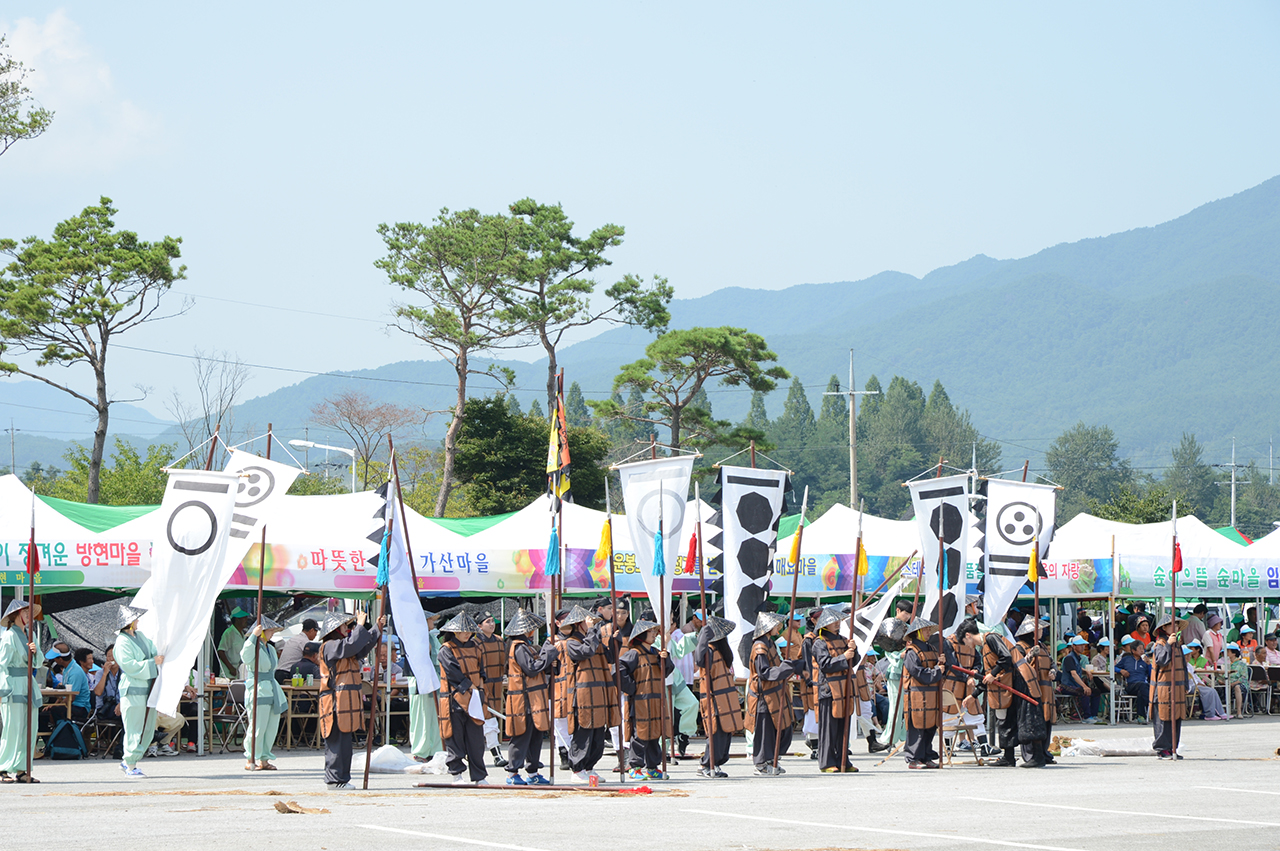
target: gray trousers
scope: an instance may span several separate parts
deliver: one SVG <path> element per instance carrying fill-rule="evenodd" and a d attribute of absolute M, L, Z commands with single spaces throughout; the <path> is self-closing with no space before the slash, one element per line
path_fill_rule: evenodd
<path fill-rule="evenodd" d="M 352 734 L 338 730 L 335 722 L 330 736 L 324 738 L 325 748 L 325 783 L 346 783 L 350 782 L 352 755 Z"/>
<path fill-rule="evenodd" d="M 662 739 L 644 740 L 633 737 L 629 743 L 629 754 L 627 764 L 632 768 L 660 769 L 662 761 Z"/>
<path fill-rule="evenodd" d="M 731 735 L 718 730 L 709 737 L 707 748 L 700 761 L 702 768 L 709 768 L 709 754 L 714 756 L 716 769 L 721 770 L 729 758 Z"/>
<path fill-rule="evenodd" d="M 568 751 L 570 767 L 573 772 L 592 771 L 603 755 L 608 728 L 604 727 L 596 728 L 585 728 L 579 725 L 571 735 Z"/>
<path fill-rule="evenodd" d="M 771 714 L 766 711 L 757 711 L 755 719 L 755 730 L 752 742 L 752 756 L 754 765 L 758 767 L 772 764 L 776 748 L 780 755 L 789 751 L 792 739 L 792 729 L 789 725 L 781 731 L 781 742 L 776 744 L 778 736 Z M 836 748 L 840 748 L 840 741 L 836 742 Z M 820 749 L 822 740 L 820 734 Z"/>
<path fill-rule="evenodd" d="M 450 773 L 455 776 L 461 774 L 465 768 L 469 770 L 469 776 L 472 781 L 478 781 L 487 777 L 487 770 L 484 763 L 485 747 L 485 738 L 482 726 L 475 723 L 466 712 L 454 708 L 451 714 L 451 723 L 453 735 L 443 740 L 448 759 L 446 764 Z"/>
<path fill-rule="evenodd" d="M 919 728 L 908 726 L 906 734 L 906 743 L 904 749 L 904 756 L 909 761 L 922 763 L 939 759 L 933 744 L 937 737 L 937 727 Z"/>
<path fill-rule="evenodd" d="M 545 732 L 536 729 L 532 716 L 526 715 L 524 733 L 510 738 L 509 742 L 506 771 L 512 774 L 518 773 L 522 767 L 531 775 L 538 773 L 542 765 L 540 759 L 540 753 Z"/>
<path fill-rule="evenodd" d="M 819 728 L 817 750 L 820 769 L 833 767 L 840 768 L 843 762 L 844 730 L 849 718 L 835 718 L 832 713 L 832 697 L 819 698 L 816 714 Z M 772 761 L 772 750 L 768 759 Z"/>
<path fill-rule="evenodd" d="M 1156 717 L 1158 712 L 1152 712 L 1152 719 L 1154 735 L 1153 750 L 1160 751 L 1173 751 L 1175 736 L 1180 745 L 1181 739 L 1181 720 L 1164 721 Z"/>

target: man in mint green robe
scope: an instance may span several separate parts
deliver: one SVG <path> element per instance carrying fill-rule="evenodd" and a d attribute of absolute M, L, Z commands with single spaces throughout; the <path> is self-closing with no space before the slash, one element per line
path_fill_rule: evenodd
<path fill-rule="evenodd" d="M 255 625 L 241 647 L 238 661 L 242 663 L 247 678 L 252 679 L 254 675 L 255 651 L 257 656 L 257 688 L 246 687 L 245 699 L 253 735 L 247 735 L 244 744 L 247 770 L 277 770 L 270 760 L 274 758 L 273 746 L 277 738 L 281 718 L 287 709 L 287 701 L 282 687 L 275 681 L 274 673 L 278 663 L 277 653 L 270 641 L 282 627 L 276 621 L 264 616 L 260 625 Z"/>
<path fill-rule="evenodd" d="M 414 676 L 409 678 L 409 720 L 411 753 L 417 761 L 429 761 L 434 754 L 444 750 L 439 728 L 436 693 L 420 693 L 418 689 L 418 679 L 416 670 Z M 438 630 L 434 629 L 435 615 L 427 611 L 427 623 L 431 628 L 429 636 L 429 650 L 431 669 L 438 670 L 438 653 L 441 645 L 438 636 Z"/>
<path fill-rule="evenodd" d="M 137 766 L 154 737 L 157 719 L 156 710 L 147 708 L 147 699 L 164 659 L 151 640 L 137 630 L 137 620 L 146 611 L 122 604 L 117 622 L 119 633 L 114 645 L 114 658 L 121 671 L 119 686 L 121 716 L 124 728 L 123 758 L 120 765 L 127 777 L 140 778 L 145 776 Z"/>
<path fill-rule="evenodd" d="M 28 642 L 27 625 L 31 618 L 32 609 L 27 601 L 12 601 L 0 622 L 3 630 L 0 634 L 0 725 L 0 782 L 39 782 L 25 772 L 29 758 L 34 758 L 39 725 L 32 723 L 28 728 L 28 712 L 34 721 L 41 704 L 41 697 L 30 668 L 31 655 L 36 649 Z M 34 700 L 34 704 L 29 710 L 27 700 Z M 38 618 L 39 610 L 38 605 L 35 610 Z"/>

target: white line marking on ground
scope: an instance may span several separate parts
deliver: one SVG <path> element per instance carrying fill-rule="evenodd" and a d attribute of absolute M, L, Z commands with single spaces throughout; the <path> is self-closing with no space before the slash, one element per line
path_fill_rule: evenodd
<path fill-rule="evenodd" d="M 1237 818 L 1222 818 L 1138 811 L 1130 811 L 1092 807 L 1051 804 L 1028 801 L 983 798 L 962 796 L 957 799 L 993 803 L 1000 803 L 1018 806 L 1047 808 L 1080 811 L 1099 814 L 1114 814 L 1145 817 L 1152 817 L 1258 826 L 1280 827 L 1280 823 L 1244 820 Z"/>
<path fill-rule="evenodd" d="M 1280 795 L 1280 791 L 1270 791 L 1258 789 L 1248 789 L 1231 787 L 1209 786 L 1194 786 L 1190 788 L 1209 790 L 1251 793 L 1255 793 L 1276 795 Z"/>
<path fill-rule="evenodd" d="M 994 845 L 1017 848 L 1038 849 L 1042 851 L 1083 851 L 1076 849 L 999 840 L 983 837 L 970 837 L 959 835 L 870 827 L 858 825 L 817 822 L 746 815 L 735 813 L 696 809 L 684 809 L 683 812 L 811 827 L 828 828 L 839 830 L 923 838 L 942 839 L 954 842 L 968 842 L 985 845 Z"/>
<path fill-rule="evenodd" d="M 478 840 L 450 835 L 428 832 L 392 828 L 378 825 L 361 825 L 363 828 L 418 837 L 440 839 L 473 845 L 502 849 L 510 849 L 510 851 L 544 851 L 544 849 L 537 849 L 524 846 Z"/>

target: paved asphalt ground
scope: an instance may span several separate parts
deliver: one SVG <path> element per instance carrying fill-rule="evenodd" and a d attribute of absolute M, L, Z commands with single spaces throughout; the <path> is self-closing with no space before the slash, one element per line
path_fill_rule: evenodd
<path fill-rule="evenodd" d="M 0 786 L 0 849 L 244 849 L 412 849 L 556 851 L 572 846 L 583 851 L 681 849 L 952 849 L 1003 848 L 1103 850 L 1197 848 L 1280 848 L 1280 716 L 1228 722 L 1190 722 L 1184 727 L 1183 762 L 1158 761 L 1155 757 L 1061 758 L 1060 765 L 1038 770 L 981 768 L 971 764 L 938 771 L 909 771 L 898 757 L 877 768 L 860 740 L 855 746 L 857 775 L 822 775 L 807 757 L 784 756 L 785 777 L 752 778 L 747 759 L 731 759 L 728 781 L 699 780 L 692 760 L 671 769 L 672 781 L 650 784 L 666 795 L 610 797 L 581 793 L 411 789 L 418 776 L 371 775 L 369 791 L 330 792 L 322 784 L 321 755 L 313 751 L 284 752 L 278 773 L 244 772 L 241 754 L 143 760 L 147 780 L 126 780 L 115 761 L 37 762 L 38 786 Z M 1065 725 L 1054 732 L 1101 739 L 1150 736 L 1147 726 L 1085 727 Z M 273 806 L 278 799 L 330 810 L 328 814 L 280 814 Z M 490 768 L 490 778 L 499 783 L 506 773 Z"/>

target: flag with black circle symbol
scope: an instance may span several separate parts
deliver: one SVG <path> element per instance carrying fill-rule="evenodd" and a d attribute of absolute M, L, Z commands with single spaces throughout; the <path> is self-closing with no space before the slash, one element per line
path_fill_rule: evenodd
<path fill-rule="evenodd" d="M 966 590 L 966 565 L 968 546 L 969 506 L 970 489 L 968 474 L 930 479 L 915 480 L 909 483 L 920 541 L 923 568 L 920 576 L 925 597 L 923 616 L 940 626 L 944 635 L 950 635 L 964 616 L 964 601 Z M 940 570 L 942 574 L 941 589 L 939 579 Z"/>
<path fill-rule="evenodd" d="M 983 623 L 990 626 L 1001 623 L 1018 593 L 1029 581 L 1032 559 L 1038 567 L 1047 558 L 1055 528 L 1056 488 L 1051 485 L 996 479 L 986 481 L 987 497 L 986 517 L 981 568 L 983 572 Z"/>

